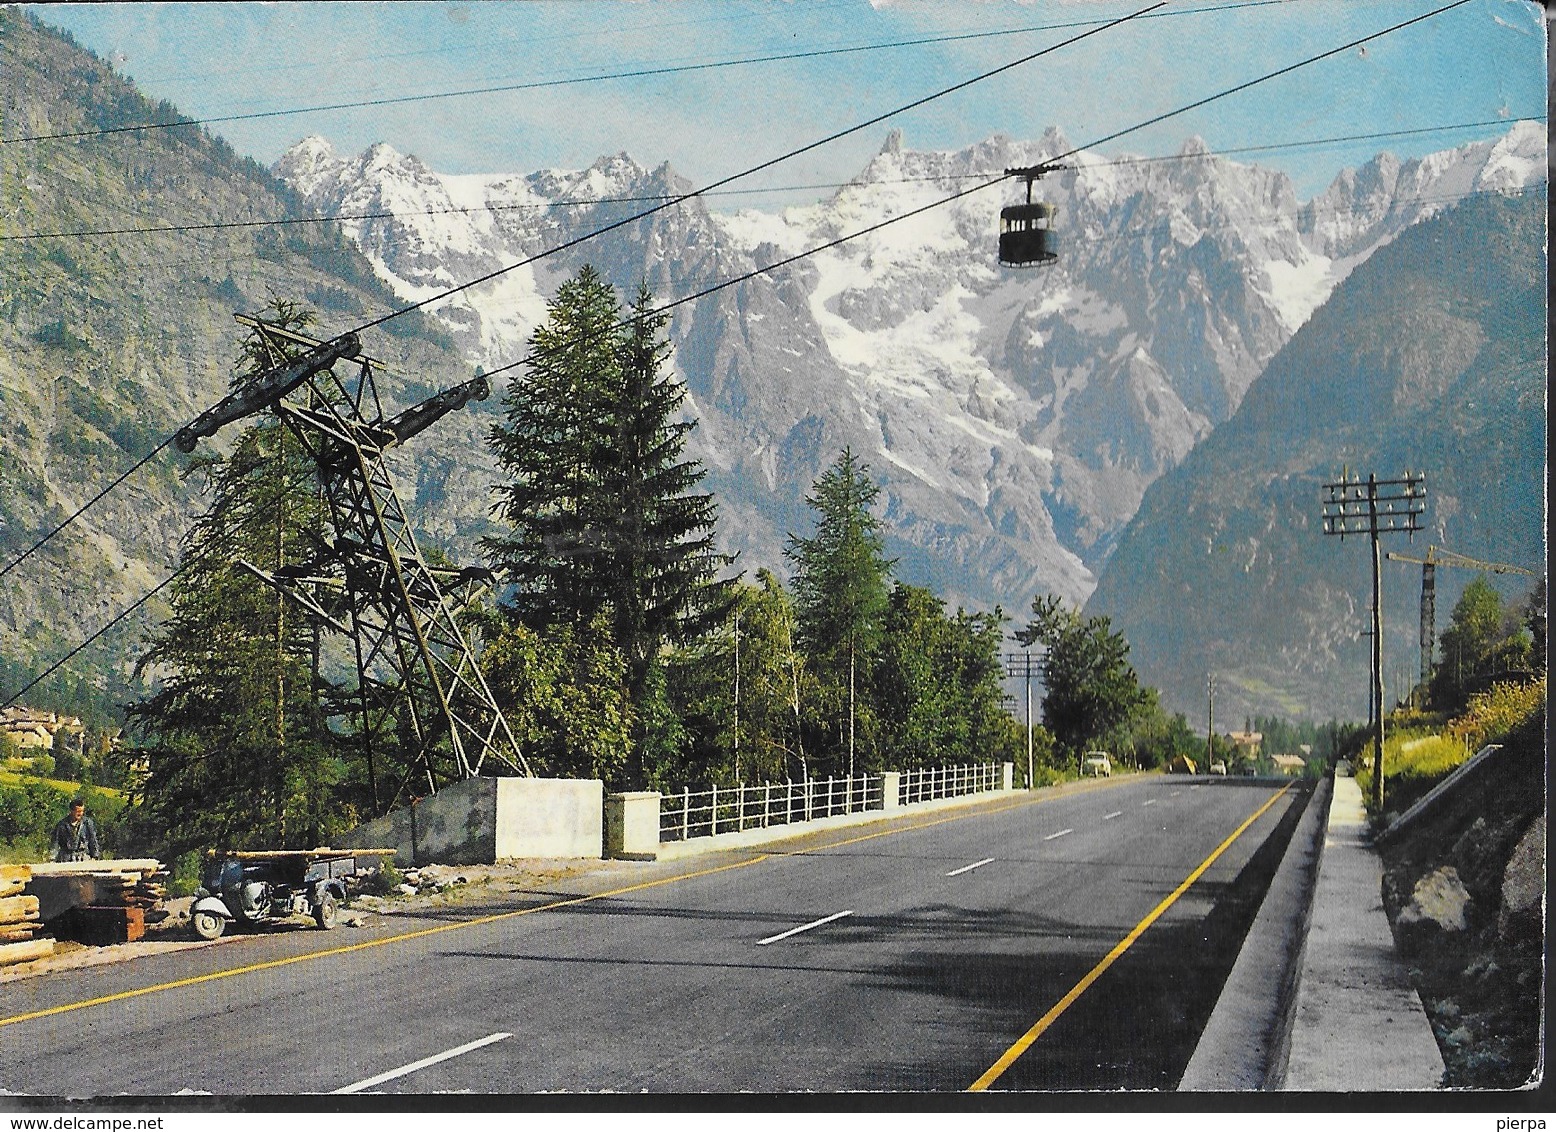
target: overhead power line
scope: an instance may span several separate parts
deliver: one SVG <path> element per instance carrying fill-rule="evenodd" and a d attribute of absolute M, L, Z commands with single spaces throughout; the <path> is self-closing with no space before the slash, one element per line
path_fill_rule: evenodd
<path fill-rule="evenodd" d="M 855 132 L 1016 67 L 1055 50 L 1140 17 L 1163 6 L 1159 3 L 940 91 L 768 161 L 608 225 L 557 246 L 434 295 L 355 328 L 357 333 L 377 326 L 410 311 L 420 309 L 510 272 L 676 205 L 712 189 L 716 189 Z M 1429 19 L 1467 4 L 1472 0 L 1452 0 L 1446 5 L 1289 65 L 1124 128 L 1048 159 L 1056 162 L 1194 110 Z M 998 179 L 944 199 L 943 204 L 998 183 Z"/>
<path fill-rule="evenodd" d="M 125 609 L 111 619 L 52 664 L 31 681 L 16 691 L 0 705 L 0 709 L 14 706 L 26 695 L 60 670 L 73 659 L 148 602 L 181 575 L 186 567 L 182 565 Z"/>
<path fill-rule="evenodd" d="M 882 43 L 847 46 L 581 76 L 359 100 L 200 118 L 182 118 L 166 122 L 148 122 L 90 130 L 68 131 L 0 139 L 0 145 L 74 139 L 284 117 L 341 110 L 362 109 L 630 79 L 656 77 L 768 63 L 796 61 L 815 58 L 1087 27 L 1100 31 L 1120 21 L 1086 20 L 1024 27 L 926 37 Z M 1236 0 L 1230 3 L 1156 13 L 1157 18 L 1198 14 L 1283 3 L 1287 0 Z"/>
<path fill-rule="evenodd" d="M 229 548 L 229 544 L 234 536 L 260 521 L 273 521 L 274 516 L 262 511 L 256 511 L 241 521 L 230 531 L 213 539 L 181 562 L 168 576 L 62 656 L 30 682 L 13 693 L 0 704 L 0 709 L 10 707 L 57 672 L 92 644 L 101 638 L 143 606 L 187 571 Z M 287 489 L 301 485 L 305 480 L 296 479 L 282 486 Z"/>
<path fill-rule="evenodd" d="M 631 196 L 567 198 L 549 201 L 455 206 L 410 210 L 387 210 L 317 214 L 309 216 L 236 221 L 216 221 L 21 233 L 0 233 L 0 242 L 273 228 L 418 217 L 488 214 L 659 202 L 675 199 L 675 194 L 663 193 Z M 1520 121 L 1545 121 L 1543 114 L 1358 134 L 1342 135 L 1257 145 L 1226 147 L 1202 153 L 1115 157 L 1086 167 L 1097 168 L 1207 160 L 1230 155 L 1282 151 L 1323 145 L 1389 139 L 1513 124 Z M 750 189 L 701 190 L 699 197 L 746 196 L 845 188 L 856 183 L 828 181 Z M 1002 172 L 991 169 L 958 174 L 889 178 L 867 184 L 900 184 L 954 180 L 978 180 Z"/>
<path fill-rule="evenodd" d="M 1153 117 L 1131 127 L 1119 130 L 1104 137 L 1056 156 L 1053 160 L 1059 160 L 1065 157 L 1073 156 L 1086 148 L 1090 148 L 1155 124 L 1191 110 L 1251 88 L 1269 80 L 1289 73 L 1300 68 L 1330 57 L 1360 45 L 1393 33 L 1407 27 L 1466 4 L 1471 0 L 1453 0 L 1453 2 L 1432 11 L 1394 25 L 1336 48 L 1318 54 L 1296 63 L 1259 77 L 1242 83 L 1179 108 Z M 803 252 L 785 258 L 760 268 L 714 285 L 692 295 L 686 296 L 663 305 L 649 313 L 656 314 L 665 312 L 707 295 L 755 277 L 766 274 L 792 263 L 838 246 L 842 244 L 880 230 L 891 225 L 932 210 L 1004 182 L 1007 178 L 1001 175 L 950 195 L 916 209 L 895 216 Z M 488 372 L 488 377 L 516 368 L 535 358 L 535 352 L 524 357 Z M 98 636 L 107 631 L 116 623 L 142 604 L 149 598 L 149 594 L 103 627 L 94 637 Z M 365 329 L 386 322 L 397 314 L 405 313 L 410 310 L 426 305 L 424 301 L 368 324 L 359 329 Z M 472 284 L 467 284 L 433 298 L 435 300 L 464 289 Z M 158 452 L 171 442 L 171 437 L 158 448 Z M 1010 64 L 999 70 L 1006 70 L 1018 64 Z M 693 193 L 679 199 L 686 199 L 699 194 Z M 47 537 L 53 537 L 62 527 L 53 532 Z M 143 463 L 149 460 L 155 452 L 146 457 Z M 84 643 L 77 648 L 76 652 L 85 647 Z M 976 80 L 968 80 L 968 83 L 959 84 L 963 86 Z M 476 282 L 493 277 L 489 275 Z M 727 178 L 725 183 L 736 178 Z M 49 672 L 57 670 L 57 666 Z M 1017 63 L 1026 61 L 1021 59 Z M 1123 17 L 1129 19 L 1134 17 Z"/>
<path fill-rule="evenodd" d="M 356 328 L 359 333 L 483 283 L 675 206 L 709 191 L 718 189 L 897 116 L 1016 68 L 1104 31 L 1110 30 L 1165 6 L 1166 0 L 1159 0 L 1145 8 L 1088 30 L 993 69 L 920 98 L 847 128 L 689 192 L 675 196 L 661 203 L 521 260 L 415 303 Z"/>
<path fill-rule="evenodd" d="M 0 569 L 0 578 L 4 577 L 108 494 L 163 452 L 174 441 L 171 435 L 116 478 L 30 546 L 17 557 Z"/>
<path fill-rule="evenodd" d="M 585 234 L 538 254 L 437 294 L 430 298 L 390 312 L 357 328 L 356 334 L 522 267 L 679 204 L 709 190 L 722 187 L 901 113 L 968 87 L 1086 38 L 1120 25 L 1163 6 L 1167 0 L 1159 0 L 1155 4 L 1024 56 L 1012 62 L 933 93 L 901 107 L 725 178 L 699 190 L 669 199 L 633 215 Z M 0 570 L 0 578 L 35 552 L 109 492 L 166 448 L 173 438 L 169 437 L 70 517 L 38 540 L 19 557 Z"/>

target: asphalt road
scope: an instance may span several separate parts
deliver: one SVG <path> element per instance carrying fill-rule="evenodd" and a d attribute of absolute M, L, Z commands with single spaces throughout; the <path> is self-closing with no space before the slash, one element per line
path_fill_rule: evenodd
<path fill-rule="evenodd" d="M 1063 793 L 1013 794 L 991 802 L 812 835 L 804 840 L 655 864 L 614 864 L 522 904 L 377 919 L 369 930 L 268 932 L 224 945 L 0 984 L 0 1091 L 48 1096 L 466 1091 L 484 1093 L 571 1091 L 660 1092 L 1173 1088 L 1188 1061 L 1304 799 L 1271 783 L 1146 777 Z"/>

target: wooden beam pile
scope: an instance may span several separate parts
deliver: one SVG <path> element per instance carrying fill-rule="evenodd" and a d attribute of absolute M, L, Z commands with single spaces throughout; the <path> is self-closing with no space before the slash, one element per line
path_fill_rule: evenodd
<path fill-rule="evenodd" d="M 42 930 L 38 897 L 23 894 L 32 874 L 28 865 L 0 865 L 0 968 L 52 955 L 55 942 L 53 938 L 38 935 Z"/>
<path fill-rule="evenodd" d="M 155 859 L 121 859 L 34 865 L 30 888 L 42 901 L 42 915 L 56 935 L 94 945 L 134 941 L 143 937 L 146 923 L 156 923 L 168 915 L 161 905 L 166 896 L 167 874 Z"/>

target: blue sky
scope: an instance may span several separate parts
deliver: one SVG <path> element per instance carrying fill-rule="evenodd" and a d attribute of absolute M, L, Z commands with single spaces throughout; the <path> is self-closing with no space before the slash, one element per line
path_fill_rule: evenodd
<path fill-rule="evenodd" d="M 685 0 L 495 2 L 397 3 L 38 5 L 31 9 L 116 65 L 148 94 L 201 118 L 493 86 L 573 80 L 653 68 L 723 63 L 768 55 L 876 46 L 914 39 L 963 38 L 829 55 L 363 108 L 291 114 L 211 126 L 239 150 L 268 165 L 298 138 L 319 133 L 349 153 L 383 140 L 445 172 L 529 172 L 545 167 L 583 168 L 601 154 L 625 151 L 647 166 L 666 160 L 699 185 L 708 183 L 1074 36 L 1092 25 L 1145 8 L 1150 0 L 924 0 L 920 2 Z M 852 177 L 895 125 L 912 149 L 957 149 L 996 133 L 1035 138 L 1053 124 L 1081 145 L 1441 6 L 1443 0 L 1176 0 L 1148 17 L 1105 31 L 809 154 L 766 175 L 760 184 L 821 186 Z M 1104 153 L 1172 154 L 1191 133 L 1222 149 L 1545 115 L 1543 11 L 1527 0 L 1471 0 L 1442 15 L 1106 145 Z M 1301 146 L 1244 158 L 1287 170 L 1304 198 L 1383 148 L 1410 157 L 1501 132 L 1488 126 L 1381 140 Z"/>

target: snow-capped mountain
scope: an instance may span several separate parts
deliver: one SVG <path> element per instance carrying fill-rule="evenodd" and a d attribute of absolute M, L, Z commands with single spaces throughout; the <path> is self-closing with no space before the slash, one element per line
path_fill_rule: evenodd
<path fill-rule="evenodd" d="M 1058 209 L 1062 258 L 1050 267 L 1012 272 L 994 262 L 998 210 L 1021 191 L 1010 181 L 911 216 L 919 208 L 1071 149 L 1059 131 L 1026 143 L 997 136 L 958 152 L 912 152 L 895 132 L 859 176 L 824 203 L 774 212 L 710 213 L 701 197 L 630 219 L 693 187 L 664 165 L 650 171 L 624 155 L 601 159 L 585 171 L 445 176 L 383 144 L 347 158 L 316 136 L 294 146 L 275 170 L 319 212 L 349 216 L 343 225 L 399 296 L 417 301 L 556 248 L 562 249 L 431 306 L 473 363 L 492 369 L 518 360 L 556 285 L 589 261 L 624 291 L 645 278 L 661 303 L 684 298 L 841 239 L 846 241 L 676 307 L 670 332 L 699 425 L 691 451 L 709 467 L 726 547 L 744 551 L 743 566 L 781 566 L 784 532 L 809 530 L 802 500 L 818 472 L 850 444 L 879 479 L 899 574 L 962 601 L 1020 611 L 1039 590 L 1082 600 L 1146 488 L 1232 413 L 1262 368 L 1350 270 L 1408 226 L 1477 191 L 1514 189 L 1545 176 L 1545 136 L 1536 123 L 1518 123 L 1502 138 L 1401 163 L 1386 153 L 1302 203 L 1285 174 L 1229 161 L 1189 138 L 1175 160 L 1120 160 L 1079 153 L 1036 186 Z M 625 220 L 599 239 L 569 243 Z"/>

